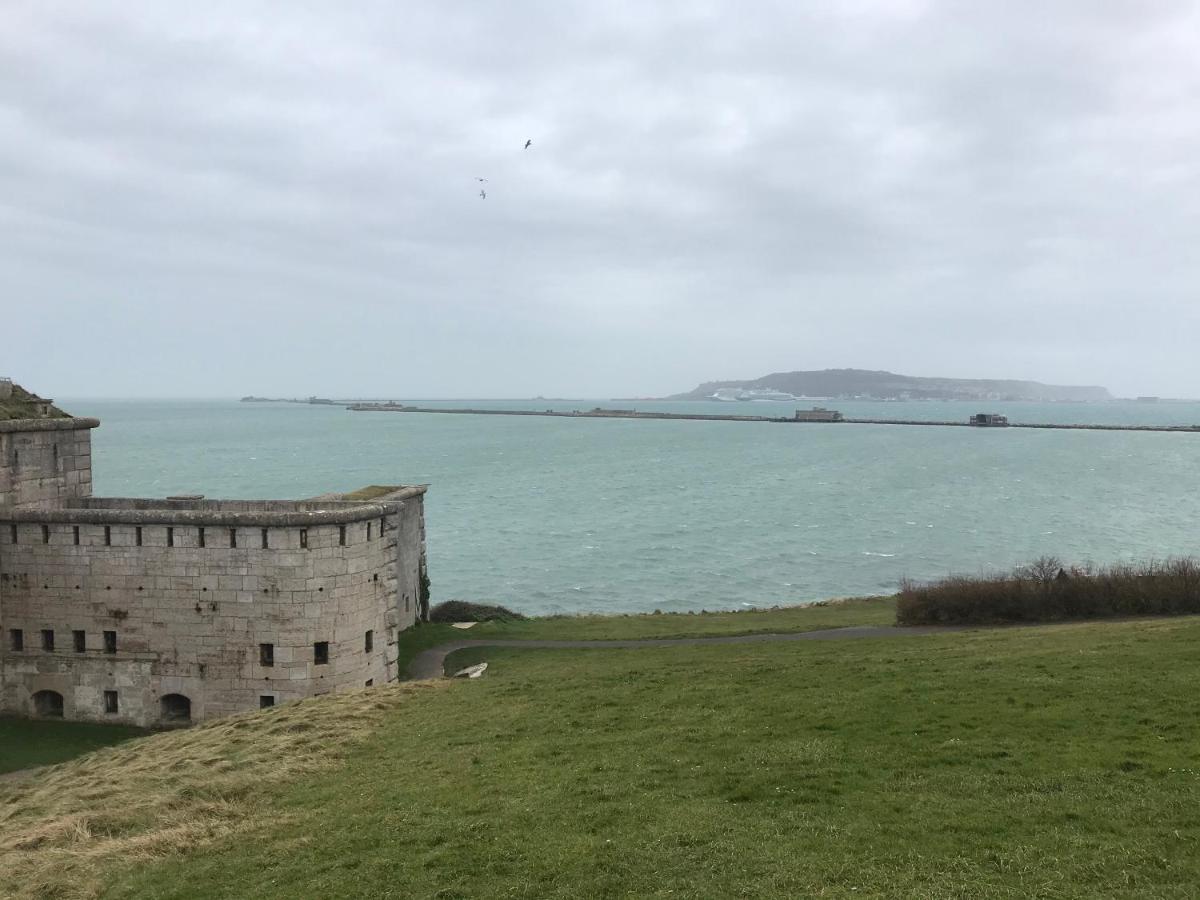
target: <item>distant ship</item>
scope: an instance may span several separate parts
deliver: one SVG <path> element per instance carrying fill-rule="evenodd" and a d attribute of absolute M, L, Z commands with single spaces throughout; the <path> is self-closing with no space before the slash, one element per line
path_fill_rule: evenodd
<path fill-rule="evenodd" d="M 768 389 L 756 389 L 752 390 L 738 389 L 720 389 L 712 395 L 711 399 L 727 402 L 734 401 L 761 401 L 792 402 L 798 399 L 794 394 Z"/>

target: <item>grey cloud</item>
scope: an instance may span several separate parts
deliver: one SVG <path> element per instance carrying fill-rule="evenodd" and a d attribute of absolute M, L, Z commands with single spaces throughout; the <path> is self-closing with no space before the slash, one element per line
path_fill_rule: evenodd
<path fill-rule="evenodd" d="M 1192 3 L 965 4 L 863 0 L 803 8 L 791 3 L 361 4 L 339 11 L 325 4 L 15 3 L 0 17 L 0 262 L 6 303 L 20 311 L 1 368 L 50 393 L 229 395 L 318 389 L 332 393 L 621 395 L 679 390 L 708 378 L 827 366 L 887 367 L 910 373 L 1105 383 L 1118 392 L 1200 394 L 1200 372 L 1182 335 L 1196 327 L 1199 120 L 1194 114 L 1200 17 Z M 381 383 L 379 370 L 359 348 L 386 334 L 420 335 Z M 485 202 L 473 177 L 489 177 Z"/>

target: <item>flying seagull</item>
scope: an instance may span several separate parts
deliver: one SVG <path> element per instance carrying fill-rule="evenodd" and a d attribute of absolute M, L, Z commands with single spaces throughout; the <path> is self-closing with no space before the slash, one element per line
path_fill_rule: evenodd
<path fill-rule="evenodd" d="M 481 199 L 486 199 L 487 196 L 485 190 L 481 189 L 479 193 Z"/>
<path fill-rule="evenodd" d="M 532 144 L 532 140 L 528 138 L 524 145 L 524 149 L 528 149 L 531 145 Z"/>
<path fill-rule="evenodd" d="M 487 178 L 477 177 L 476 178 L 477 181 L 482 183 L 487 181 Z"/>

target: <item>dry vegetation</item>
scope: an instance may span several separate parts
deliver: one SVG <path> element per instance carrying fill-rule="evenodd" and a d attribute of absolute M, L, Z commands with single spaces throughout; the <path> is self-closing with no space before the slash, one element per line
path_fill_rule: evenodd
<path fill-rule="evenodd" d="M 926 585 L 906 583 L 897 596 L 897 622 L 902 625 L 991 624 L 1147 616 L 1200 614 L 1200 561 L 1184 558 L 1094 568 L 1070 566 L 1053 557 L 1044 557 L 1007 575 L 972 577 L 955 576 Z"/>
<path fill-rule="evenodd" d="M 111 874 L 113 866 L 132 864 L 194 848 L 217 838 L 263 826 L 269 787 L 337 764 L 347 749 L 375 728 L 388 710 L 398 707 L 412 692 L 436 689 L 432 682 L 370 689 L 353 694 L 323 697 L 223 719 L 190 729 L 152 735 L 46 769 L 29 779 L 0 785 L 0 869 L 4 874 L 4 895 L 19 898 L 84 898 L 99 896 L 100 873 Z"/>

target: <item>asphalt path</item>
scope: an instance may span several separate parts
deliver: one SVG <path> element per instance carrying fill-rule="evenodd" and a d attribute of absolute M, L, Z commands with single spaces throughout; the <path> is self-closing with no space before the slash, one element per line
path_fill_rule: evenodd
<path fill-rule="evenodd" d="M 423 651 L 414 657 L 407 670 L 407 676 L 411 681 L 443 677 L 446 657 L 458 650 L 481 647 L 495 647 L 533 649 L 621 649 L 719 644 L 745 644 L 787 642 L 845 640 L 867 638 L 914 637 L 968 630 L 978 626 L 855 626 L 795 633 L 766 633 L 742 635 L 707 637 L 616 640 L 571 640 L 467 639 L 448 642 Z"/>

